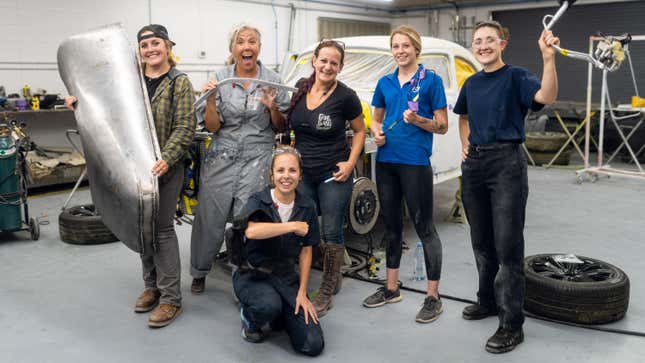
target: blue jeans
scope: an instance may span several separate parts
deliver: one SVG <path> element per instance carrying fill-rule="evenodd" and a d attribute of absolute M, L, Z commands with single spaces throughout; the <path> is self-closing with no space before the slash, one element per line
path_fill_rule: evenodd
<path fill-rule="evenodd" d="M 525 319 L 522 310 L 525 292 L 525 278 L 523 269 L 524 249 L 524 238 L 523 233 L 528 192 L 527 163 L 520 144 L 495 144 L 479 147 L 471 147 L 467 158 L 462 164 L 462 197 L 465 210 L 471 229 L 471 240 L 479 276 L 478 300 L 481 305 L 498 307 L 501 327 L 514 330 L 521 328 Z"/>
<path fill-rule="evenodd" d="M 315 201 L 318 209 L 318 213 L 322 218 L 321 239 L 326 242 L 337 244 L 344 244 L 343 226 L 344 226 L 345 215 L 351 196 L 353 183 L 351 175 L 346 181 L 342 182 L 331 181 L 327 183 L 323 182 L 332 176 L 331 172 L 315 176 L 305 173 L 298 187 L 300 191 Z"/>
<path fill-rule="evenodd" d="M 429 280 L 436 281 L 440 279 L 442 260 L 442 249 L 441 242 L 433 222 L 433 178 L 431 166 L 424 166 L 377 162 L 376 167 L 376 180 L 382 214 L 384 218 L 385 230 L 384 238 L 386 243 L 386 264 L 389 269 L 399 269 L 402 252 L 403 212 L 402 202 L 405 198 L 415 230 L 423 246 L 426 273 Z"/>

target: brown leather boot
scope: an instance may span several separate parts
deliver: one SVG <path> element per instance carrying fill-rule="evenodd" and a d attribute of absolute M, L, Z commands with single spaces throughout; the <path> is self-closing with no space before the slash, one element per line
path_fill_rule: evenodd
<path fill-rule="evenodd" d="M 317 295 L 313 302 L 314 307 L 319 317 L 324 316 L 332 307 L 332 297 L 342 279 L 342 275 L 339 273 L 344 260 L 344 246 L 330 243 L 326 243 L 324 247 L 323 278 Z"/>
<path fill-rule="evenodd" d="M 149 317 L 148 324 L 149 327 L 156 328 L 164 327 L 170 324 L 176 317 L 180 315 L 182 311 L 182 307 L 169 304 L 162 303 L 156 308 L 152 312 Z"/>
<path fill-rule="evenodd" d="M 142 313 L 147 312 L 151 310 L 158 304 L 160 295 L 159 290 L 155 288 L 145 288 L 141 295 L 137 299 L 135 303 L 134 311 L 138 313 Z"/>

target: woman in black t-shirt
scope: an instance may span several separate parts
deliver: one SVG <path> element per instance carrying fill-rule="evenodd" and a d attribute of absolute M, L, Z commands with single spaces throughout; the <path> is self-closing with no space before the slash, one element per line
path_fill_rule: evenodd
<path fill-rule="evenodd" d="M 353 181 L 351 177 L 364 145 L 365 131 L 361 104 L 355 92 L 336 79 L 343 66 L 344 56 L 344 44 L 333 40 L 324 40 L 315 48 L 312 60 L 314 71 L 309 78 L 300 80 L 297 84 L 299 90 L 292 98 L 288 121 L 295 134 L 295 146 L 302 153 L 303 169 L 303 180 L 298 188 L 315 201 L 322 219 L 321 245 L 324 257 L 323 281 L 313 303 L 319 316 L 324 315 L 331 307 L 331 296 L 340 289 L 342 278 L 340 270 L 343 261 L 344 251 L 343 225 L 345 212 L 351 196 Z M 351 147 L 347 144 L 345 131 L 348 121 L 354 133 Z"/>

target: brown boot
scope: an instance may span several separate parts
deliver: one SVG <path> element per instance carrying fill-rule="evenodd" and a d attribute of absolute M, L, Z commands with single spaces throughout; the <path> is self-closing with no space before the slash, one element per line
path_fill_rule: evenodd
<path fill-rule="evenodd" d="M 160 295 L 159 290 L 155 288 L 145 288 L 141 295 L 137 299 L 135 303 L 134 311 L 138 313 L 142 313 L 147 312 L 151 310 L 158 304 Z"/>
<path fill-rule="evenodd" d="M 153 310 L 149 317 L 148 324 L 149 327 L 156 328 L 164 327 L 170 324 L 176 317 L 180 315 L 182 311 L 182 307 L 169 304 L 161 303 L 157 308 Z"/>
<path fill-rule="evenodd" d="M 339 284 L 342 280 L 342 276 L 339 272 L 344 260 L 344 246 L 330 243 L 325 243 L 324 248 L 323 279 L 317 295 L 313 302 L 314 307 L 319 317 L 324 316 L 332 307 L 332 296 L 337 289 Z"/>
<path fill-rule="evenodd" d="M 194 278 L 191 285 L 191 293 L 196 295 L 201 294 L 204 292 L 205 288 L 205 277 L 201 277 L 203 278 Z"/>

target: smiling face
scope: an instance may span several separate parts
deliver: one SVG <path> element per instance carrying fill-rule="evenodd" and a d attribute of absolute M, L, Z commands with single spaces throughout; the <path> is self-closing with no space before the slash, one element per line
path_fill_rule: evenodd
<path fill-rule="evenodd" d="M 473 37 L 473 52 L 477 60 L 486 68 L 496 68 L 496 66 L 503 64 L 501 57 L 504 50 L 507 44 L 506 40 L 501 39 L 499 32 L 494 27 L 485 26 L 476 30 Z"/>
<path fill-rule="evenodd" d="M 273 184 L 276 191 L 284 195 L 290 195 L 295 192 L 301 177 L 301 171 L 298 158 L 295 154 L 287 153 L 282 153 L 274 157 L 271 175 Z"/>
<path fill-rule="evenodd" d="M 164 39 L 153 37 L 152 38 L 144 39 L 139 43 L 139 51 L 142 59 L 149 67 L 159 67 L 169 62 L 170 49 Z M 143 36 L 153 33 L 151 32 L 143 32 Z"/>
<path fill-rule="evenodd" d="M 254 72 L 257 66 L 256 62 L 259 55 L 261 44 L 257 32 L 251 29 L 244 29 L 238 33 L 234 40 L 232 47 L 232 53 L 239 71 L 245 73 Z"/>
<path fill-rule="evenodd" d="M 411 40 L 408 36 L 403 34 L 397 33 L 392 36 L 391 41 L 391 51 L 395 61 L 399 67 L 404 67 L 416 64 L 418 53 Z"/>
<path fill-rule="evenodd" d="M 339 50 L 332 46 L 324 47 L 319 50 L 318 55 L 314 55 L 312 59 L 312 64 L 316 74 L 316 80 L 325 83 L 334 82 L 338 74 L 342 69 L 343 66 L 342 61 L 342 56 Z"/>

